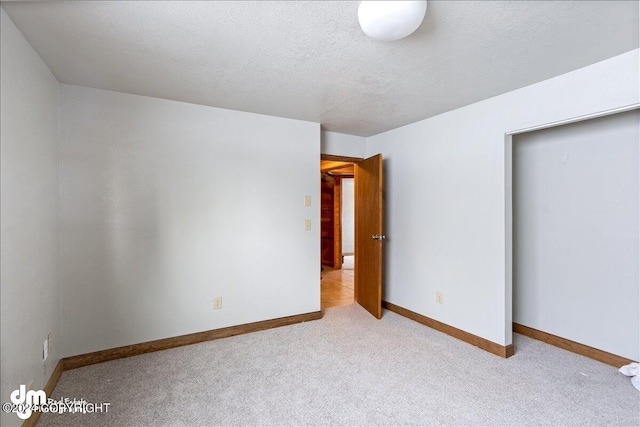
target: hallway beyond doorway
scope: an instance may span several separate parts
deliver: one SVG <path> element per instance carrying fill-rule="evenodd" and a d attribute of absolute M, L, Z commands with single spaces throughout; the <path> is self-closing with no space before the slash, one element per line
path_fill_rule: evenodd
<path fill-rule="evenodd" d="M 321 308 L 324 309 L 331 307 L 352 304 L 354 301 L 354 277 L 353 262 L 354 256 L 344 256 L 343 268 L 335 270 L 327 266 L 323 266 L 321 285 Z"/>

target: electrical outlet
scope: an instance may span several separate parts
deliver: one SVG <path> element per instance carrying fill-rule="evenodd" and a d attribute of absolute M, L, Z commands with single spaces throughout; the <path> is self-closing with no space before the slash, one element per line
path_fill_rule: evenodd
<path fill-rule="evenodd" d="M 437 291 L 436 294 L 436 302 L 439 304 L 443 304 L 443 293 L 441 291 Z"/>
<path fill-rule="evenodd" d="M 304 198 L 304 206 L 306 207 L 310 207 L 311 205 L 311 196 L 309 195 L 305 195 Z"/>
<path fill-rule="evenodd" d="M 213 302 L 213 309 L 221 309 L 222 307 L 222 297 L 214 297 Z"/>
<path fill-rule="evenodd" d="M 43 347 L 43 361 L 46 361 L 48 357 L 49 353 L 49 342 L 48 338 L 44 340 Z"/>
<path fill-rule="evenodd" d="M 311 229 L 311 220 L 309 219 L 305 219 L 304 226 L 305 231 L 310 231 Z"/>

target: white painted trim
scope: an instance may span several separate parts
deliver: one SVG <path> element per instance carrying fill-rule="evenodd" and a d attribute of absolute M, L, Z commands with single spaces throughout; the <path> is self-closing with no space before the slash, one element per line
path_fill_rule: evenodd
<path fill-rule="evenodd" d="M 555 127 L 578 122 L 602 117 L 633 110 L 640 108 L 640 103 L 637 103 L 613 109 L 577 117 L 554 122 L 517 130 L 509 131 L 504 134 L 508 135 L 513 135 L 525 133 Z"/>
<path fill-rule="evenodd" d="M 505 152 L 505 229 L 505 290 L 504 294 L 505 320 L 505 326 L 504 330 L 505 336 L 505 344 L 513 344 L 513 330 L 512 326 L 513 312 L 513 223 L 512 188 L 513 184 L 512 163 L 513 159 L 512 150 L 512 140 L 513 138 L 511 134 L 505 134 L 504 152 Z"/>

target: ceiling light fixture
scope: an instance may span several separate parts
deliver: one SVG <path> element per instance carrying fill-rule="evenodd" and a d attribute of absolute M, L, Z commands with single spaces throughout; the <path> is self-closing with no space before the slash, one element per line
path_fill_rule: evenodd
<path fill-rule="evenodd" d="M 359 6 L 358 11 L 358 19 L 361 27 L 366 35 L 376 40 L 389 41 L 397 40 L 406 37 L 414 32 L 419 27 L 423 20 L 427 9 L 427 0 L 419 0 L 417 1 L 362 1 Z"/>

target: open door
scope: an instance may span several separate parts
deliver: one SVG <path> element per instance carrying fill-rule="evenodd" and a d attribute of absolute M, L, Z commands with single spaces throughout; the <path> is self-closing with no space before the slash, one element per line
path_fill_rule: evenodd
<path fill-rule="evenodd" d="M 378 154 L 355 164 L 355 280 L 354 291 L 356 301 L 376 318 L 380 319 L 382 315 L 382 247 L 385 236 L 383 235 L 382 224 L 383 201 L 382 196 L 382 155 Z"/>

